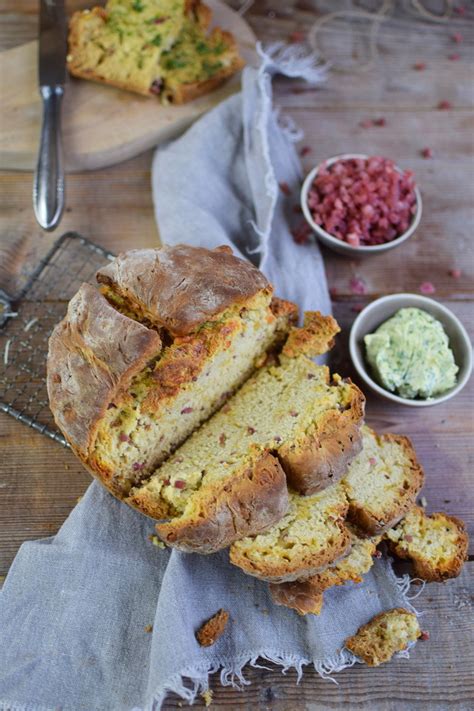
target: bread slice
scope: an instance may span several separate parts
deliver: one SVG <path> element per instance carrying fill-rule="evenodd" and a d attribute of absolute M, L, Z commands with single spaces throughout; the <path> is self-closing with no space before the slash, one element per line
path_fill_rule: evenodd
<path fill-rule="evenodd" d="M 407 437 L 391 434 L 378 435 L 365 425 L 362 430 L 363 449 L 350 465 L 343 482 L 349 501 L 349 520 L 364 532 L 370 535 L 375 535 L 383 532 L 394 525 L 414 506 L 417 495 L 422 487 L 424 478 L 423 472 L 410 441 Z"/>
<path fill-rule="evenodd" d="M 390 660 L 395 653 L 406 649 L 411 642 L 415 642 L 422 635 L 416 615 L 403 608 L 394 608 L 394 609 L 381 613 L 373 618 L 365 625 L 359 628 L 356 634 L 345 641 L 345 647 L 369 666 L 374 667 Z"/>
<path fill-rule="evenodd" d="M 50 339 L 48 361 L 48 389 L 51 407 L 57 423 L 74 450 L 90 470 L 118 497 L 126 496 L 132 486 L 148 475 L 264 361 L 270 351 L 283 341 L 297 315 L 297 308 L 288 302 L 272 299 L 272 288 L 263 275 L 249 263 L 233 256 L 228 248 L 212 250 L 180 245 L 161 249 L 135 250 L 121 255 L 97 274 L 103 293 L 86 284 L 70 302 L 65 319 L 54 331 Z"/>
<path fill-rule="evenodd" d="M 217 28 L 207 34 L 212 11 L 197 0 L 108 0 L 105 8 L 99 7 L 74 13 L 70 22 L 68 66 L 71 75 L 108 84 L 148 96 L 158 96 L 163 103 L 183 103 L 211 90 L 242 67 L 243 63 L 232 35 Z"/>
<path fill-rule="evenodd" d="M 380 535 L 370 538 L 362 538 L 358 536 L 356 531 L 349 528 L 351 535 L 351 547 L 349 553 L 339 561 L 329 566 L 324 570 L 304 580 L 298 580 L 277 585 L 270 585 L 270 591 L 275 604 L 282 605 L 295 610 L 302 615 L 309 613 L 320 614 L 323 603 L 323 592 L 331 587 L 343 585 L 348 582 L 361 583 L 364 574 L 368 572 L 372 566 L 377 546 L 381 539 Z"/>
<path fill-rule="evenodd" d="M 391 550 L 396 555 L 401 558 L 410 560 L 413 565 L 414 575 L 427 581 L 441 582 L 447 579 L 457 577 L 461 571 L 468 552 L 468 535 L 466 531 L 464 522 L 459 519 L 440 512 L 426 515 L 423 509 L 416 505 L 396 527 L 388 531 L 385 536 Z"/>
<path fill-rule="evenodd" d="M 290 504 L 288 512 L 281 520 L 266 533 L 238 540 L 230 547 L 230 561 L 248 574 L 260 579 L 276 583 L 281 583 L 313 575 L 346 554 L 351 547 L 351 534 L 344 524 L 347 507 L 347 502 L 342 485 L 334 485 L 317 494 L 309 496 L 302 496 L 294 492 L 290 494 Z"/>
<path fill-rule="evenodd" d="M 227 495 L 237 487 L 244 471 L 249 471 L 249 457 L 256 452 L 269 452 L 279 459 L 288 478 L 292 476 L 292 445 L 298 453 L 307 450 L 305 462 L 308 486 L 324 487 L 342 475 L 348 458 L 359 450 L 359 430 L 363 413 L 363 396 L 354 384 L 338 379 L 330 383 L 328 368 L 317 365 L 305 355 L 294 359 L 282 356 L 279 363 L 261 367 L 227 403 L 162 464 L 150 478 L 131 490 L 128 502 L 154 518 L 172 520 L 157 525 L 158 534 L 167 543 L 183 549 L 211 552 L 258 530 L 243 529 L 237 503 L 232 503 L 233 511 L 228 513 Z M 339 418 L 341 429 L 347 428 L 350 421 L 353 430 L 350 448 L 342 438 L 333 443 L 326 441 L 325 423 L 330 417 Z M 304 480 L 302 462 L 297 459 L 298 477 Z M 204 538 L 200 531 L 205 528 Z"/>

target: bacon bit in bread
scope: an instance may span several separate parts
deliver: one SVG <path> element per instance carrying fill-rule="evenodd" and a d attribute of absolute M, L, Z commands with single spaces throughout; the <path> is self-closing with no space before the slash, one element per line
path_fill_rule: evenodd
<path fill-rule="evenodd" d="M 116 409 L 117 406 L 113 403 L 109 403 L 108 408 L 107 406 L 108 411 L 110 409 Z"/>
<path fill-rule="evenodd" d="M 404 538 L 405 541 L 409 543 L 413 542 L 413 536 L 412 536 L 408 534 Z"/>
<path fill-rule="evenodd" d="M 413 65 L 413 69 L 417 70 L 418 71 L 424 71 L 427 67 L 426 63 L 422 62 L 418 62 Z"/>
<path fill-rule="evenodd" d="M 454 268 L 449 270 L 449 275 L 455 279 L 459 279 L 461 277 L 462 273 L 462 271 L 461 270 L 457 268 Z"/>
<path fill-rule="evenodd" d="M 425 295 L 429 295 L 435 293 L 436 289 L 434 285 L 431 282 L 427 281 L 420 284 L 419 289 L 420 293 L 424 294 Z"/>
<path fill-rule="evenodd" d="M 182 489 L 186 488 L 186 483 L 184 480 L 176 479 L 174 483 L 174 487 L 178 489 Z"/>
<path fill-rule="evenodd" d="M 144 468 L 145 464 L 144 462 L 140 463 L 138 462 L 134 462 L 133 465 L 133 470 L 136 471 L 142 470 Z"/>
<path fill-rule="evenodd" d="M 211 618 L 206 621 L 196 633 L 196 638 L 199 644 L 206 647 L 212 645 L 221 637 L 224 632 L 229 619 L 229 614 L 225 609 L 220 609 Z"/>
<path fill-rule="evenodd" d="M 188 414 L 194 411 L 192 407 L 186 407 L 181 410 L 181 414 Z"/>
<path fill-rule="evenodd" d="M 291 195 L 291 190 L 289 186 L 286 182 L 280 182 L 279 185 L 280 189 L 284 195 L 288 196 Z"/>
<path fill-rule="evenodd" d="M 453 108 L 453 107 L 452 103 L 446 100 L 440 101 L 437 108 L 440 110 L 449 110 Z"/>
<path fill-rule="evenodd" d="M 429 159 L 433 158 L 434 154 L 432 149 L 428 147 L 426 147 L 420 151 L 423 158 L 428 159 Z"/>
<path fill-rule="evenodd" d="M 369 460 L 370 465 L 372 466 L 376 465 L 377 461 L 378 460 L 374 457 L 370 457 Z"/>
<path fill-rule="evenodd" d="M 256 431 L 253 427 L 249 426 L 247 428 L 247 434 L 249 435 L 253 435 Z"/>
<path fill-rule="evenodd" d="M 219 444 L 222 446 L 224 446 L 227 438 L 225 434 L 226 433 L 221 433 L 219 437 Z"/>
<path fill-rule="evenodd" d="M 121 432 L 119 436 L 120 443 L 121 442 L 130 442 L 130 438 L 126 433 L 122 432 Z"/>
<path fill-rule="evenodd" d="M 297 417 L 299 413 L 297 411 L 293 410 L 292 409 L 289 413 L 291 417 Z"/>

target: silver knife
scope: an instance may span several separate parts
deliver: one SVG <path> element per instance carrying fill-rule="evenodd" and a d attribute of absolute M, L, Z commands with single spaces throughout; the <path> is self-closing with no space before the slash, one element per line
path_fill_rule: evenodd
<path fill-rule="evenodd" d="M 43 105 L 43 114 L 39 152 L 33 187 L 33 202 L 36 219 L 44 230 L 51 231 L 58 225 L 63 212 L 65 199 L 64 172 L 60 125 L 62 96 L 63 98 L 66 76 L 67 39 L 64 0 L 40 0 L 39 69 L 39 88 Z"/>

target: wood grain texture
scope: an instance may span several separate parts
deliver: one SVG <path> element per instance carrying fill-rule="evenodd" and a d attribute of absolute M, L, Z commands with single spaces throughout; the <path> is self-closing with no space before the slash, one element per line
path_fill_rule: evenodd
<path fill-rule="evenodd" d="M 324 86 L 312 88 L 299 81 L 275 80 L 275 102 L 305 130 L 304 144 L 313 150 L 303 159 L 306 170 L 319 160 L 346 150 L 388 154 L 403 166 L 414 170 L 424 198 L 424 213 L 418 233 L 404 247 L 379 257 L 353 262 L 325 250 L 327 274 L 334 296 L 334 313 L 344 328 L 333 356 L 333 368 L 351 375 L 346 346 L 348 330 L 360 306 L 379 295 L 404 290 L 417 291 L 421 282 L 432 280 L 438 298 L 461 318 L 472 335 L 474 329 L 472 236 L 473 212 L 472 133 L 473 111 L 472 57 L 473 11 L 444 25 L 422 21 L 397 2 L 395 16 L 380 29 L 378 63 L 364 74 L 332 74 Z M 297 687 L 294 672 L 283 676 L 277 667 L 249 671 L 250 686 L 243 691 L 220 687 L 217 674 L 212 680 L 214 711 L 241 709 L 248 711 L 314 711 L 338 709 L 465 711 L 472 709 L 474 656 L 472 641 L 474 563 L 467 564 L 460 578 L 442 585 L 429 585 L 415 605 L 428 612 L 422 625 L 430 631 L 431 641 L 418 645 L 410 661 L 396 660 L 376 670 L 358 666 L 338 674 L 338 687 L 308 670 Z M 71 453 L 4 415 L 0 417 L 0 575 L 4 575 L 23 540 L 54 534 L 89 483 L 89 477 Z M 473 382 L 459 396 L 441 406 L 424 409 L 422 413 L 368 396 L 367 421 L 382 431 L 406 432 L 412 438 L 427 475 L 424 492 L 429 511 L 444 509 L 465 519 L 474 540 L 473 439 Z M 60 229 L 75 229 L 113 251 L 159 244 L 150 193 L 151 150 L 136 158 L 107 169 L 68 176 L 67 211 Z M 0 188 L 3 198 L 0 210 L 0 287 L 14 292 L 24 281 L 26 274 L 49 247 L 56 236 L 44 235 L 35 224 L 31 206 L 31 174 L 0 172 Z M 291 31 L 306 31 L 317 16 L 309 0 L 284 3 L 256 0 L 247 18 L 257 36 L 264 41 L 286 39 Z M 2 0 L 0 30 L 0 48 L 8 48 L 35 39 L 37 0 Z M 361 129 L 361 119 L 385 116 L 387 127 Z M 368 287 L 366 296 L 352 294 L 351 278 L 361 277 Z M 174 696 L 165 703 L 165 711 L 187 706 Z M 434 160 L 423 160 L 418 152 L 427 145 L 434 149 Z M 465 41 L 456 47 L 449 38 L 454 31 L 462 32 Z M 451 112 L 435 109 L 441 99 L 454 103 Z M 340 43 L 350 39 L 349 29 L 339 26 Z M 87 6 L 87 0 L 71 0 L 68 9 Z M 413 63 L 423 61 L 428 65 L 424 72 L 413 71 Z M 453 266 L 463 271 L 457 280 L 448 273 Z M 448 53 L 460 52 L 461 61 L 449 61 Z M 318 7 L 328 10 L 329 0 L 318 0 Z"/>

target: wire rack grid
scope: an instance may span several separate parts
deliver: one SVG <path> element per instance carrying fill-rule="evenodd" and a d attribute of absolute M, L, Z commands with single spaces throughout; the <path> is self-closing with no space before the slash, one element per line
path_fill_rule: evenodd
<path fill-rule="evenodd" d="M 83 282 L 95 283 L 95 272 L 115 256 L 76 233 L 69 232 L 60 237 L 51 250 L 39 264 L 20 293 L 11 300 L 4 292 L 0 293 L 0 410 L 66 446 L 66 441 L 56 426 L 49 407 L 46 385 L 46 361 L 49 337 L 54 327 L 65 315 L 68 302 Z"/>

